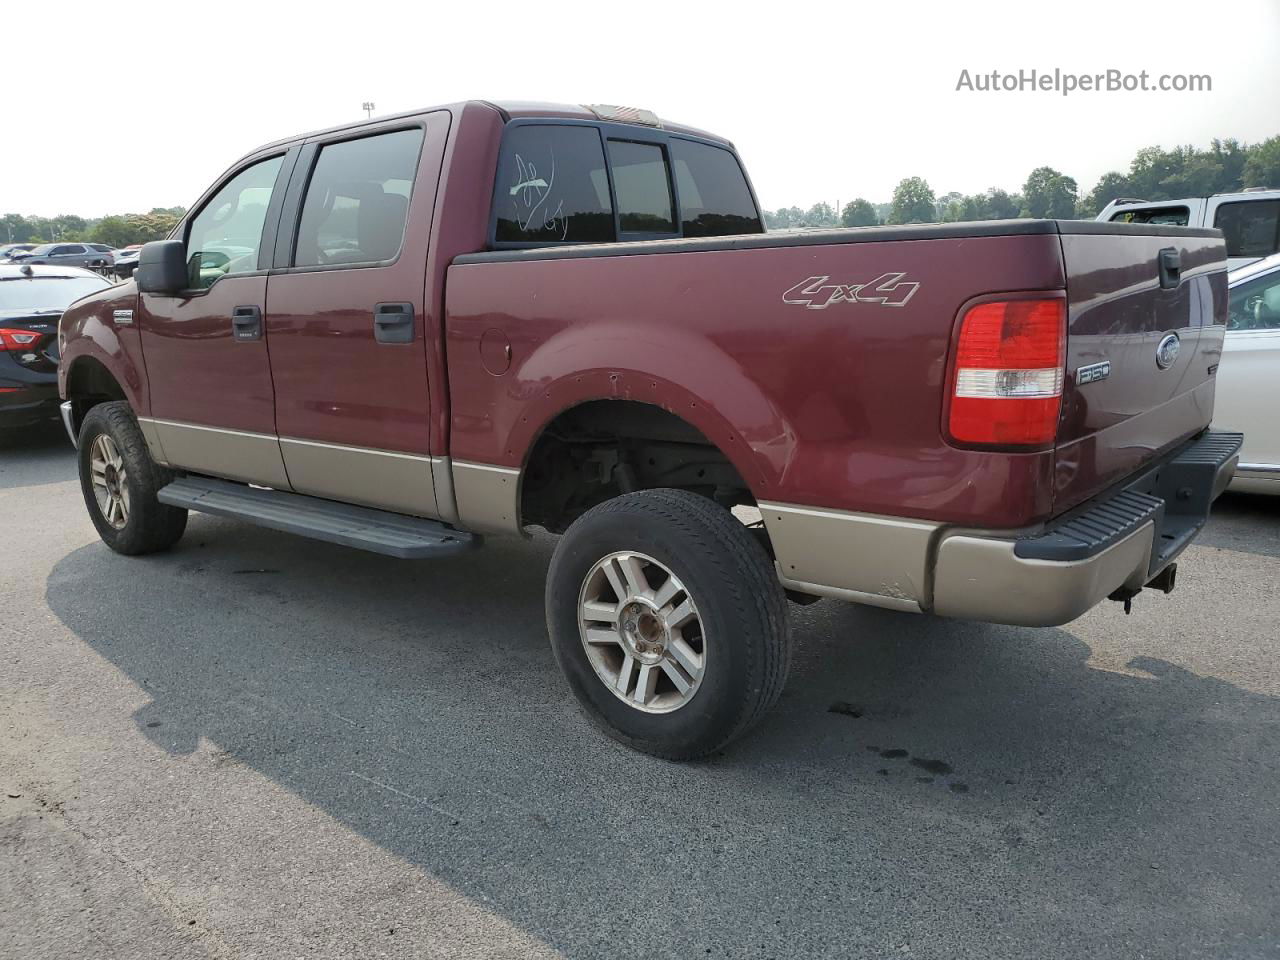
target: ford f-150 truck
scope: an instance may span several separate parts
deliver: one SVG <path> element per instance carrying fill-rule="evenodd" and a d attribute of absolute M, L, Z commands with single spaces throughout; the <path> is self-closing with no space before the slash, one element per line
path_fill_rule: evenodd
<path fill-rule="evenodd" d="M 101 538 L 116 552 L 139 555 L 173 546 L 194 509 L 403 558 L 452 557 L 493 535 L 522 535 L 535 526 L 560 535 L 547 577 L 546 612 L 553 652 L 579 701 L 610 735 L 669 759 L 707 755 L 745 730 L 777 699 L 789 666 L 788 598 L 839 598 L 910 612 L 1024 625 L 1063 624 L 1108 597 L 1126 602 L 1146 586 L 1173 589 L 1176 557 L 1201 528 L 1238 459 L 1240 435 L 1208 432 L 1227 310 L 1226 250 L 1217 230 L 1109 223 L 1026 220 L 768 234 L 734 147 L 724 139 L 626 108 L 465 102 L 270 143 L 233 165 L 194 206 L 170 238 L 144 246 L 134 279 L 77 302 L 60 323 L 62 413 L 77 449 L 84 499 Z"/>

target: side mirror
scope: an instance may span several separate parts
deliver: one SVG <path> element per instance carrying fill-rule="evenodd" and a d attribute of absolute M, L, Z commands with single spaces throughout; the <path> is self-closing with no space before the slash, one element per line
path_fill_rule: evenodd
<path fill-rule="evenodd" d="M 135 275 L 139 291 L 149 293 L 168 295 L 176 294 L 188 286 L 188 279 L 184 244 L 177 240 L 163 240 L 145 243 L 141 248 Z"/>

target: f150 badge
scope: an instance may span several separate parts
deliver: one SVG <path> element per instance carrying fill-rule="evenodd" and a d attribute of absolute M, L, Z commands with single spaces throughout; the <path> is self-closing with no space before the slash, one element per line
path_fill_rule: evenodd
<path fill-rule="evenodd" d="M 866 303 L 897 307 L 904 306 L 919 288 L 920 283 L 904 281 L 905 273 L 896 272 L 884 274 L 866 283 L 829 283 L 830 276 L 816 276 L 810 277 L 786 291 L 782 298 L 784 303 L 803 306 L 812 310 L 825 309 L 835 303 Z"/>
<path fill-rule="evenodd" d="M 1080 386 L 1109 378 L 1111 371 L 1111 361 L 1102 361 L 1076 368 L 1075 380 L 1076 385 Z"/>

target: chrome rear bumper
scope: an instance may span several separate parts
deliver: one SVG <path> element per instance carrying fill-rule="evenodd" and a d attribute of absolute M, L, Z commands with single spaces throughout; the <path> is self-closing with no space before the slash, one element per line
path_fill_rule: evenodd
<path fill-rule="evenodd" d="M 1134 594 L 1169 566 L 1205 525 L 1213 500 L 1227 488 L 1238 462 L 1242 435 L 1210 431 L 1147 467 L 1111 491 L 1058 518 L 1034 535 L 995 531 L 957 530 L 935 523 L 767 503 L 760 504 L 784 586 L 802 592 L 894 608 L 990 622 L 1032 626 L 1057 625 L 1076 618 L 1113 593 Z"/>

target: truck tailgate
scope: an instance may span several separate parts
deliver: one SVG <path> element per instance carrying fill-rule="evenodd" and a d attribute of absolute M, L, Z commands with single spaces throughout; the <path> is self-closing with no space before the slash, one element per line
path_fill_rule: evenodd
<path fill-rule="evenodd" d="M 1215 375 L 1221 354 L 1227 314 L 1226 251 L 1218 231 L 1126 226 L 1123 233 L 1110 224 L 1060 222 L 1061 239 L 1067 283 L 1068 327 L 1065 382 L 1055 461 L 1054 514 L 1062 513 L 1134 473 L 1145 463 L 1205 429 L 1212 418 Z"/>

